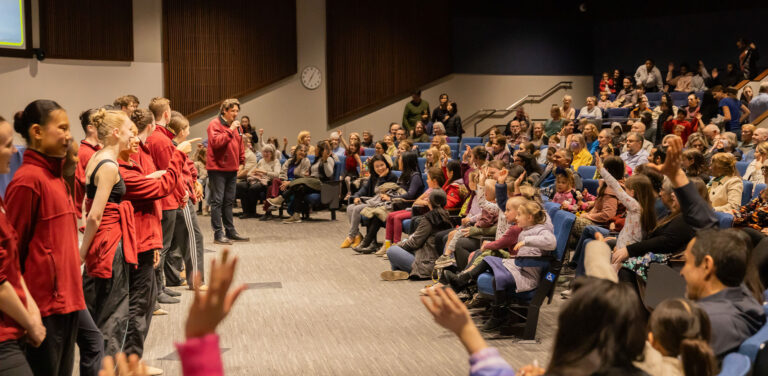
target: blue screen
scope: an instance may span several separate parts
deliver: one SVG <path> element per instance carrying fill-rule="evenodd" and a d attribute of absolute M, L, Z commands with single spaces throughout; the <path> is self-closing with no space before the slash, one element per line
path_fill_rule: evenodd
<path fill-rule="evenodd" d="M 4 48 L 25 49 L 26 37 L 24 31 L 24 17 L 23 0 L 0 0 L 0 48 Z"/>

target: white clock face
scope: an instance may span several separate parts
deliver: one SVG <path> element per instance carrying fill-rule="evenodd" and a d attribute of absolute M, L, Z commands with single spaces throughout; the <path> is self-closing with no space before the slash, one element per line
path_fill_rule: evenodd
<path fill-rule="evenodd" d="M 313 90 L 317 88 L 321 85 L 322 77 L 321 73 L 319 69 L 313 66 L 309 66 L 304 68 L 301 74 L 301 84 L 308 89 Z"/>

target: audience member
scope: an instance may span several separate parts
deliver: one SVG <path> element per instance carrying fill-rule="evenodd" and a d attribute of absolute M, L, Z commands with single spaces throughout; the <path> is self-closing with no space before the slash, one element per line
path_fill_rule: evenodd
<path fill-rule="evenodd" d="M 739 38 L 737 41 L 737 47 L 739 50 L 739 68 L 741 72 L 740 79 L 745 80 L 753 79 L 758 73 L 756 66 L 756 61 L 760 58 L 755 43 L 743 38 Z"/>
<path fill-rule="evenodd" d="M 619 92 L 614 102 L 614 107 L 618 107 L 629 108 L 633 107 L 637 103 L 637 99 L 635 94 L 635 90 L 632 81 L 631 77 L 624 77 L 622 81 L 622 88 Z"/>
<path fill-rule="evenodd" d="M 688 177 L 699 177 L 704 183 L 708 183 L 710 179 L 710 176 L 707 165 L 707 161 L 699 149 L 694 147 L 688 147 L 682 154 L 682 167 Z"/>
<path fill-rule="evenodd" d="M 387 201 L 391 201 L 389 194 L 397 195 L 405 193 L 403 189 L 396 184 L 398 178 L 391 170 L 391 165 L 387 163 L 385 158 L 381 156 L 374 156 L 368 159 L 369 169 L 372 173 L 370 178 L 363 182 L 359 190 L 350 197 L 352 201 L 347 207 L 347 218 L 350 225 L 350 229 L 348 235 L 342 243 L 341 248 L 354 248 L 362 253 L 372 253 L 379 249 L 375 245 L 375 239 L 368 239 L 364 242 L 359 230 L 361 219 L 361 211 L 367 207 L 373 208 L 387 205 Z M 370 252 L 364 251 L 370 248 Z"/>
<path fill-rule="evenodd" d="M 715 86 L 712 90 L 713 94 L 718 102 L 719 114 L 723 116 L 724 127 L 726 131 L 740 133 L 741 106 L 739 102 L 736 98 L 736 90 L 730 87 L 724 89 L 722 86 Z"/>
<path fill-rule="evenodd" d="M 552 136 L 559 133 L 563 126 L 563 121 L 561 109 L 557 105 L 553 105 L 550 111 L 551 118 L 547 120 L 544 126 L 546 133 L 547 138 Z"/>
<path fill-rule="evenodd" d="M 738 145 L 738 149 L 743 153 L 742 161 L 746 162 L 750 162 L 754 159 L 755 155 L 755 149 L 757 144 L 753 137 L 756 127 L 751 124 L 743 124 L 741 128 L 741 141 Z"/>
<path fill-rule="evenodd" d="M 563 99 L 563 106 L 560 108 L 561 112 L 561 117 L 566 120 L 575 120 L 575 110 L 572 106 L 572 102 L 573 100 L 572 96 L 566 94 Z"/>
<path fill-rule="evenodd" d="M 744 124 L 751 116 L 749 108 L 749 104 L 753 98 L 753 91 L 751 86 L 747 85 L 742 90 L 741 94 L 738 99 L 740 105 L 741 115 L 739 119 L 740 123 Z"/>
<path fill-rule="evenodd" d="M 760 116 L 768 111 L 768 82 L 761 83 L 759 88 L 758 95 L 756 96 L 750 101 L 748 109 L 749 109 L 750 115 L 749 121 L 752 123 Z"/>
<path fill-rule="evenodd" d="M 402 125 L 407 132 L 411 132 L 415 127 L 416 122 L 420 120 L 422 112 L 426 110 L 429 114 L 429 103 L 421 98 L 421 90 L 414 90 L 411 96 L 411 100 L 405 106 L 403 114 Z"/>
<path fill-rule="evenodd" d="M 653 59 L 646 59 L 645 63 L 637 68 L 634 77 L 637 85 L 643 87 L 648 92 L 657 92 L 662 90 L 663 80 L 660 71 L 655 65 Z"/>
<path fill-rule="evenodd" d="M 711 164 L 711 168 L 712 180 L 708 183 L 709 199 L 714 210 L 716 211 L 729 213 L 740 208 L 743 188 L 742 180 L 735 167 L 736 158 L 731 154 L 727 153 L 717 153 L 712 157 Z"/>
<path fill-rule="evenodd" d="M 602 93 L 614 93 L 616 92 L 614 80 L 609 76 L 608 72 L 604 72 L 603 71 L 601 80 L 599 83 L 599 91 Z"/>
<path fill-rule="evenodd" d="M 630 167 L 634 170 L 639 165 L 647 163 L 649 155 L 648 151 L 643 148 L 644 137 L 639 133 L 635 132 L 631 132 L 627 137 L 626 151 L 621 154 L 621 159 Z"/>
<path fill-rule="evenodd" d="M 532 129 L 532 134 L 530 142 L 537 148 L 541 148 L 548 145 L 548 137 L 544 131 L 544 125 L 540 122 L 535 122 Z"/>
<path fill-rule="evenodd" d="M 593 158 L 588 149 L 583 135 L 579 134 L 574 134 L 571 138 L 570 149 L 573 154 L 572 168 L 577 172 L 579 167 L 584 166 L 592 166 Z"/>
<path fill-rule="evenodd" d="M 520 121 L 516 120 L 511 120 L 507 125 L 510 131 L 508 138 L 508 145 L 513 148 L 518 147 L 521 143 L 529 141 L 529 136 L 522 131 Z"/>
<path fill-rule="evenodd" d="M 579 113 L 578 118 L 582 118 L 595 119 L 599 120 L 603 118 L 602 112 L 598 106 L 597 108 L 597 99 L 593 96 L 591 96 L 586 98 L 586 105 L 581 109 Z"/>
<path fill-rule="evenodd" d="M 413 131 L 408 139 L 412 142 L 415 143 L 419 142 L 422 143 L 430 142 L 429 136 L 427 134 L 424 125 L 422 121 L 417 121 L 415 125 L 414 131 Z"/>
<path fill-rule="evenodd" d="M 445 129 L 445 134 L 450 137 L 461 137 L 464 132 L 463 126 L 461 121 L 461 117 L 457 113 L 457 105 L 453 102 L 449 102 L 447 106 L 449 117 L 447 120 L 443 122 Z"/>

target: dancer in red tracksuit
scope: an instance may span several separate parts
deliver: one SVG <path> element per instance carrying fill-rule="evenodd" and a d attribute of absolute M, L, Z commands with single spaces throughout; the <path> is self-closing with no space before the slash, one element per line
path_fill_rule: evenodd
<path fill-rule="evenodd" d="M 34 373 L 38 375 L 72 375 L 75 344 L 78 325 L 78 311 L 85 309 L 78 251 L 77 227 L 74 204 L 62 175 L 63 165 L 71 139 L 67 114 L 57 103 L 47 100 L 38 100 L 31 103 L 21 112 L 16 114 L 13 128 L 26 139 L 28 148 L 24 154 L 22 165 L 16 172 L 6 191 L 7 216 L 17 232 L 20 263 L 31 296 L 37 304 L 46 330 L 46 338 L 39 348 L 26 347 L 26 357 Z"/>
<path fill-rule="evenodd" d="M 120 153 L 129 149 L 133 135 L 131 131 L 132 121 L 121 111 L 100 109 L 90 117 L 92 124 L 97 128 L 103 149 L 94 154 L 86 167 L 86 226 L 79 254 L 85 261 L 85 274 L 83 278 L 83 288 L 88 309 L 104 338 L 105 354 L 112 356 L 123 349 L 129 325 L 129 300 L 130 294 L 129 269 L 138 266 L 137 245 L 132 202 L 123 199 L 126 189 L 126 185 L 119 172 L 117 160 Z"/>
<path fill-rule="evenodd" d="M 143 354 L 144 342 L 148 332 L 157 295 L 154 267 L 159 260 L 159 252 L 162 247 L 161 214 L 160 199 L 173 193 L 180 177 L 186 154 L 191 148 L 190 144 L 180 145 L 170 161 L 169 168 L 164 171 L 156 171 L 149 153 L 141 139 L 151 133 L 153 125 L 153 116 L 147 109 L 134 111 L 131 117 L 134 124 L 132 130 L 136 136 L 131 144 L 131 148 L 121 152 L 118 160 L 120 173 L 126 185 L 126 193 L 122 199 L 131 201 L 134 211 L 134 219 L 136 230 L 138 267 L 129 271 L 129 321 L 124 352 L 128 354 L 136 354 L 141 358 Z"/>
<path fill-rule="evenodd" d="M 21 346 L 21 341 L 25 336 L 32 346 L 39 346 L 45 337 L 45 329 L 43 325 L 38 307 L 29 292 L 21 273 L 17 245 L 18 238 L 16 232 L 6 216 L 5 205 L 0 197 L 0 360 L 0 375 L 32 375 L 30 369 Z M 0 174 L 6 174 L 10 172 L 10 157 L 18 152 L 13 145 L 13 130 L 10 124 L 0 117 Z"/>

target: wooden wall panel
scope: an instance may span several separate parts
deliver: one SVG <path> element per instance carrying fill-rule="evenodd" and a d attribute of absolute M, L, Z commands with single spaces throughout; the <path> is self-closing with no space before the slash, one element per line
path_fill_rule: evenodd
<path fill-rule="evenodd" d="M 133 29 L 132 0 L 39 0 L 40 12 L 40 39 L 41 47 L 48 58 L 129 61 L 133 60 Z"/>
<path fill-rule="evenodd" d="M 408 96 L 412 90 L 451 73 L 452 69 L 452 20 L 449 2 L 430 0 L 411 1 L 394 0 L 383 3 L 354 0 L 326 0 L 327 45 L 326 50 L 328 120 L 331 125 L 363 114 L 389 102 Z"/>
<path fill-rule="evenodd" d="M 189 117 L 193 117 L 218 106 L 223 99 L 241 96 L 274 83 L 297 72 L 296 29 L 296 5 L 294 0 L 230 0 L 224 3 L 207 0 L 163 0 L 163 53 L 166 96 L 171 100 L 172 107 Z"/>

